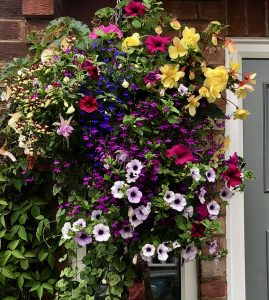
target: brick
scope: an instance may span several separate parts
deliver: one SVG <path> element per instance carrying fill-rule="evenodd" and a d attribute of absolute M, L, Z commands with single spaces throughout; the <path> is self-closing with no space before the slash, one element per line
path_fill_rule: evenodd
<path fill-rule="evenodd" d="M 25 38 L 25 23 L 24 21 L 6 20 L 2 19 L 4 20 L 0 20 L 0 40 L 24 40 Z"/>
<path fill-rule="evenodd" d="M 227 297 L 215 297 L 213 298 L 209 297 L 211 298 L 207 297 L 202 297 L 201 300 L 227 300 Z"/>
<path fill-rule="evenodd" d="M 49 16 L 54 16 L 54 0 L 22 0 L 22 12 L 24 16 Z"/>
<path fill-rule="evenodd" d="M 21 0 L 0 0 L 0 18 L 22 18 L 22 14 L 21 10 L 22 8 L 21 4 Z"/>
<path fill-rule="evenodd" d="M 38 20 L 40 21 L 27 20 L 26 25 L 26 27 L 25 32 L 26 30 L 26 35 L 30 34 L 31 32 L 31 31 L 35 30 L 37 31 L 41 31 L 47 26 L 48 22 L 49 21 L 42 21 Z"/>
<path fill-rule="evenodd" d="M 268 26 L 266 18 L 267 10 L 268 10 L 266 6 L 266 0 L 260 1 L 259 0 L 258 6 L 256 1 L 251 0 L 247 0 L 247 19 L 248 31 L 248 35 L 253 37 L 255 36 L 262 37 L 260 36 L 265 36 L 268 34 L 268 30 L 267 26 Z"/>
<path fill-rule="evenodd" d="M 231 26 L 227 29 L 227 34 L 231 36 L 247 36 L 248 32 L 247 31 L 247 27 L 246 8 L 247 8 L 246 4 L 246 0 L 227 0 L 227 24 Z M 256 0 L 254 2 L 257 4 Z"/>
<path fill-rule="evenodd" d="M 10 60 L 15 57 L 21 57 L 26 55 L 28 50 L 26 44 L 23 42 L 0 42 L 0 62 L 6 61 Z"/>
<path fill-rule="evenodd" d="M 212 280 L 208 281 L 202 281 L 200 286 L 201 294 L 202 297 L 225 297 L 227 294 L 227 285 L 226 281 L 222 280 Z"/>
<path fill-rule="evenodd" d="M 224 21 L 226 17 L 226 5 L 224 1 L 225 0 L 220 0 L 218 1 L 213 2 L 211 1 L 207 1 L 199 2 L 198 18 L 201 20 L 208 20 L 212 21 L 213 20 Z"/>
<path fill-rule="evenodd" d="M 221 258 L 219 261 L 215 262 L 216 261 L 212 261 L 202 260 L 201 263 L 201 277 L 208 279 L 213 278 L 225 278 L 226 276 L 226 263 L 225 258 Z"/>
<path fill-rule="evenodd" d="M 167 12 L 172 13 L 176 16 L 181 20 L 193 20 L 197 19 L 197 6 L 195 1 L 179 1 L 173 0 L 171 1 L 165 1 L 164 3 L 164 7 Z"/>
<path fill-rule="evenodd" d="M 204 53 L 206 59 L 208 63 L 208 64 L 215 65 L 224 65 L 225 63 L 225 53 L 224 49 L 220 48 L 216 48 L 210 47 L 212 48 L 207 49 Z"/>

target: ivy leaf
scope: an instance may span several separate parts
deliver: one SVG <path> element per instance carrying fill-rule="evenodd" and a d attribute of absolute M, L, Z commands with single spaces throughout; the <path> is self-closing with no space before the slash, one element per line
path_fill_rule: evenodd
<path fill-rule="evenodd" d="M 26 241 L 28 241 L 27 236 L 27 234 L 24 226 L 20 226 L 19 229 L 18 234 L 20 238 Z"/>

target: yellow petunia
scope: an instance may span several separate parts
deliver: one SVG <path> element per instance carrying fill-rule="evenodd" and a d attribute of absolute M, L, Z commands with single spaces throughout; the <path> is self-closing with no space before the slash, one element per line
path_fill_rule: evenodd
<path fill-rule="evenodd" d="M 247 110 L 243 109 L 237 109 L 234 115 L 234 119 L 236 119 L 245 120 L 250 114 L 251 113 Z"/>
<path fill-rule="evenodd" d="M 179 79 L 183 78 L 185 75 L 186 74 L 182 71 L 179 71 L 179 65 L 167 64 L 161 67 L 160 66 L 161 77 L 161 81 L 164 87 L 167 88 L 177 88 Z"/>
<path fill-rule="evenodd" d="M 203 97 L 205 98 L 209 98 L 210 94 L 208 89 L 205 87 L 201 87 L 199 90 L 199 94 Z"/>
<path fill-rule="evenodd" d="M 130 37 L 128 37 L 123 40 L 122 46 L 122 50 L 125 52 L 127 51 L 129 47 L 135 47 L 140 45 L 140 37 L 139 33 L 135 33 Z"/>
<path fill-rule="evenodd" d="M 195 51 L 199 51 L 197 50 L 199 49 L 197 44 L 200 39 L 200 35 L 197 33 L 196 32 L 195 28 L 193 28 L 185 27 L 182 33 L 181 45 L 186 48 L 191 48 Z"/>
<path fill-rule="evenodd" d="M 178 37 L 174 37 L 173 40 L 173 45 L 175 46 L 169 46 L 168 50 L 170 58 L 175 59 L 179 57 L 182 57 L 186 55 L 187 53 L 187 48 L 183 47 L 180 40 Z"/>
<path fill-rule="evenodd" d="M 181 25 L 179 21 L 175 19 L 173 19 L 170 23 L 170 25 L 173 29 L 178 30 L 181 28 Z"/>
<path fill-rule="evenodd" d="M 199 96 L 195 96 L 193 95 L 188 98 L 188 100 L 189 104 L 184 107 L 189 110 L 189 114 L 192 116 L 194 116 L 196 113 L 196 108 L 200 106 L 199 100 L 203 97 Z"/>

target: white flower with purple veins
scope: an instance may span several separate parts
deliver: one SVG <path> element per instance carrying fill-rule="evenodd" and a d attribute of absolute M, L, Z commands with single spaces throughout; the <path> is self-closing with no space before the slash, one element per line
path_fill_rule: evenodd
<path fill-rule="evenodd" d="M 128 196 L 128 201 L 131 203 L 139 203 L 142 197 L 142 192 L 136 187 L 131 187 L 133 188 L 129 188 L 126 192 L 127 198 Z"/>
<path fill-rule="evenodd" d="M 133 230 L 131 226 L 129 225 L 125 225 L 119 232 L 122 238 L 125 239 L 132 238 L 133 236 Z"/>
<path fill-rule="evenodd" d="M 209 253 L 212 255 L 216 254 L 217 250 L 218 244 L 216 240 L 214 240 L 210 243 L 209 248 Z"/>
<path fill-rule="evenodd" d="M 193 216 L 193 212 L 194 212 L 193 206 L 188 206 L 190 207 L 185 208 L 183 214 L 183 216 L 187 218 L 187 219 L 192 217 Z"/>
<path fill-rule="evenodd" d="M 225 200 L 229 200 L 231 199 L 233 195 L 231 190 L 227 187 L 225 187 L 221 189 L 220 194 L 219 194 L 222 199 Z"/>
<path fill-rule="evenodd" d="M 201 187 L 200 189 L 200 193 L 198 195 L 199 199 L 202 204 L 204 204 L 205 200 L 205 198 L 204 197 L 207 192 L 204 187 Z"/>
<path fill-rule="evenodd" d="M 57 133 L 58 135 L 62 135 L 66 139 L 68 148 L 69 146 L 69 138 L 72 133 L 74 129 L 70 124 L 71 121 L 73 116 L 71 116 L 68 120 L 64 120 L 62 116 L 60 114 L 60 124 L 59 122 L 55 122 L 51 125 L 55 126 L 59 126 L 58 130 L 57 128 Z"/>
<path fill-rule="evenodd" d="M 91 220 L 99 220 L 102 214 L 102 211 L 100 210 L 93 210 L 91 214 Z"/>
<path fill-rule="evenodd" d="M 139 160 L 135 159 L 133 160 L 132 160 L 126 165 L 126 169 L 128 173 L 131 173 L 132 172 L 138 175 L 140 174 L 143 167 L 143 165 Z"/>
<path fill-rule="evenodd" d="M 66 239 L 71 239 L 71 236 L 68 234 L 72 231 L 72 227 L 70 222 L 66 222 L 61 230 L 63 239 L 68 240 Z"/>
<path fill-rule="evenodd" d="M 168 258 L 168 256 L 169 248 L 164 245 L 165 244 L 160 244 L 157 248 L 158 260 L 162 261 L 166 261 Z"/>
<path fill-rule="evenodd" d="M 91 243 L 92 241 L 92 237 L 86 233 L 82 231 L 77 234 L 77 236 L 73 239 L 81 246 L 86 246 L 86 245 Z"/>
<path fill-rule="evenodd" d="M 93 230 L 93 234 L 96 241 L 101 241 L 99 242 L 106 241 L 110 238 L 111 235 L 110 232 L 109 227 L 103 224 L 98 224 L 94 226 Z"/>
<path fill-rule="evenodd" d="M 170 203 L 174 201 L 175 199 L 175 193 L 172 191 L 167 191 L 164 195 L 163 199 L 168 203 Z"/>
<path fill-rule="evenodd" d="M 151 205 L 149 202 L 146 206 L 142 205 L 138 207 L 135 209 L 135 213 L 138 219 L 138 220 L 142 220 L 143 221 L 147 219 L 151 211 Z"/>
<path fill-rule="evenodd" d="M 143 223 L 143 220 L 139 220 L 136 214 L 136 211 L 134 209 L 130 208 L 129 209 L 128 213 L 129 219 L 130 224 L 134 227 L 136 227 Z"/>
<path fill-rule="evenodd" d="M 180 84 L 178 90 L 181 96 L 187 95 L 185 94 L 188 92 L 188 88 L 182 84 Z"/>
<path fill-rule="evenodd" d="M 213 200 L 213 202 L 212 200 L 209 204 L 208 202 L 207 208 L 210 215 L 211 216 L 216 216 L 218 215 L 220 210 L 220 206 L 217 202 Z"/>
<path fill-rule="evenodd" d="M 142 255 L 148 258 L 148 257 L 152 257 L 155 253 L 155 247 L 153 245 L 149 244 L 145 244 L 142 249 Z"/>
<path fill-rule="evenodd" d="M 172 208 L 180 212 L 183 210 L 187 203 L 186 200 L 182 194 L 178 193 L 174 194 L 174 196 L 175 197 L 173 201 L 169 203 L 171 208 Z"/>
<path fill-rule="evenodd" d="M 125 182 L 121 181 L 116 181 L 112 187 L 111 190 L 112 193 L 114 198 L 118 198 L 119 199 L 123 198 L 124 194 L 124 192 L 122 191 L 126 186 Z"/>
<path fill-rule="evenodd" d="M 121 163 L 125 162 L 126 161 L 128 157 L 128 153 L 124 151 L 119 151 L 119 152 L 116 156 L 116 160 Z"/>
<path fill-rule="evenodd" d="M 181 246 L 181 245 L 178 241 L 174 241 L 172 244 L 174 250 L 175 249 L 182 247 Z"/>
<path fill-rule="evenodd" d="M 77 221 L 73 223 L 72 230 L 75 232 L 77 232 L 85 228 L 86 228 L 86 223 L 84 219 L 78 219 Z"/>
<path fill-rule="evenodd" d="M 193 168 L 190 169 L 191 176 L 195 181 L 199 181 L 201 178 L 200 172 L 198 168 L 193 167 Z"/>
<path fill-rule="evenodd" d="M 192 244 L 188 244 L 182 251 L 181 256 L 184 260 L 189 261 L 195 258 L 195 257 L 197 253 L 198 252 L 196 247 Z"/>
<path fill-rule="evenodd" d="M 133 172 L 130 172 L 126 174 L 126 177 L 127 183 L 137 182 L 136 181 L 139 177 L 139 175 Z"/>
<path fill-rule="evenodd" d="M 205 174 L 208 181 L 211 182 L 215 182 L 216 176 L 215 170 L 212 168 L 211 168 L 205 173 L 207 174 Z"/>

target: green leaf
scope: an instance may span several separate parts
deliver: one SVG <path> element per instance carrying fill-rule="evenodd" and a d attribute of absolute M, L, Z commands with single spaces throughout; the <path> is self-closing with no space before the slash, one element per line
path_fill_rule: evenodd
<path fill-rule="evenodd" d="M 56 195 L 61 191 L 62 187 L 60 186 L 54 185 L 53 188 L 53 195 L 55 196 Z"/>
<path fill-rule="evenodd" d="M 22 272 L 22 274 L 24 278 L 29 280 L 33 280 L 33 279 L 29 273 L 24 272 L 23 274 Z"/>
<path fill-rule="evenodd" d="M 39 286 L 37 290 L 37 294 L 40 300 L 41 298 L 42 300 L 43 292 L 43 287 L 41 286 Z"/>
<path fill-rule="evenodd" d="M 44 251 L 45 250 L 40 251 L 38 254 L 38 258 L 40 262 L 44 261 L 47 257 L 49 253 Z"/>
<path fill-rule="evenodd" d="M 2 300 L 17 300 L 18 298 L 10 296 L 7 297 Z"/>
<path fill-rule="evenodd" d="M 0 231 L 0 239 L 3 238 L 7 230 L 5 229 L 4 229 Z"/>
<path fill-rule="evenodd" d="M 20 214 L 20 211 L 14 211 L 16 212 L 12 213 L 10 221 L 11 221 L 11 225 L 14 225 L 16 221 L 17 221 L 20 216 L 21 212 Z"/>
<path fill-rule="evenodd" d="M 11 251 L 10 250 L 6 250 L 2 255 L 1 253 L 0 260 L 0 266 L 4 267 L 7 263 L 11 255 Z"/>
<path fill-rule="evenodd" d="M 6 228 L 5 218 L 4 215 L 1 215 L 0 218 L 0 222 L 3 227 Z"/>
<path fill-rule="evenodd" d="M 17 258 L 20 259 L 25 259 L 25 257 L 21 251 L 19 250 L 15 249 L 13 250 L 12 251 L 12 255 Z"/>
<path fill-rule="evenodd" d="M 53 294 L 53 286 L 51 284 L 47 283 L 43 283 L 42 286 L 42 287 L 48 291 L 49 293 Z"/>
<path fill-rule="evenodd" d="M 168 120 L 169 123 L 172 124 L 178 123 L 179 119 L 179 117 L 175 115 L 170 115 L 167 120 Z"/>
<path fill-rule="evenodd" d="M 6 206 L 9 204 L 2 198 L 0 198 L 0 206 Z"/>
<path fill-rule="evenodd" d="M 29 266 L 29 261 L 26 259 L 22 260 L 20 260 L 20 267 L 24 270 L 28 270 Z"/>
<path fill-rule="evenodd" d="M 14 279 L 14 275 L 13 271 L 8 267 L 10 266 L 8 266 L 0 268 L 0 274 L 1 272 L 3 276 L 11 279 Z"/>
<path fill-rule="evenodd" d="M 53 254 L 51 253 L 50 253 L 47 260 L 51 268 L 53 268 L 55 264 L 55 258 Z"/>
<path fill-rule="evenodd" d="M 15 240 L 11 242 L 8 244 L 8 248 L 11 250 L 15 250 L 13 249 L 17 248 L 18 244 L 19 244 L 20 240 Z"/>
<path fill-rule="evenodd" d="M 27 241 L 28 241 L 27 236 L 27 234 L 24 226 L 20 226 L 18 233 L 19 237 L 24 240 Z"/>
<path fill-rule="evenodd" d="M 14 178 L 10 181 L 12 181 L 13 185 L 15 188 L 16 189 L 20 192 L 22 187 L 22 181 L 23 180 Z"/>
<path fill-rule="evenodd" d="M 141 28 L 142 24 L 141 23 L 138 19 L 136 19 L 132 21 L 132 25 L 136 28 Z"/>
<path fill-rule="evenodd" d="M 187 220 L 184 216 L 180 215 L 179 215 L 175 218 L 176 222 L 176 223 L 179 229 L 184 230 L 188 229 L 187 228 Z"/>
<path fill-rule="evenodd" d="M 34 284 L 30 290 L 30 292 L 37 290 L 40 286 L 40 283 L 38 282 Z"/>
<path fill-rule="evenodd" d="M 27 214 L 23 214 L 19 219 L 19 223 L 22 225 L 24 225 L 27 219 Z"/>
<path fill-rule="evenodd" d="M 21 275 L 20 275 L 17 280 L 19 288 L 20 288 L 21 291 L 24 284 L 24 277 Z"/>

